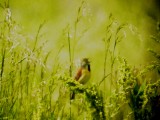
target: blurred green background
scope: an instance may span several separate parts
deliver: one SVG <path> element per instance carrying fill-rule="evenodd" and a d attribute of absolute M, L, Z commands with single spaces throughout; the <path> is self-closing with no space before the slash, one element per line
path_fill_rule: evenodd
<path fill-rule="evenodd" d="M 148 0 L 147 2 L 144 0 L 138 1 L 140 0 L 86 0 L 82 9 L 82 16 L 81 20 L 77 26 L 77 38 L 76 42 L 72 42 L 71 47 L 75 46 L 75 51 L 74 62 L 83 57 L 87 57 L 91 59 L 92 73 L 92 80 L 95 81 L 100 80 L 103 73 L 104 51 L 104 44 L 102 40 L 105 35 L 105 28 L 108 23 L 109 16 L 111 13 L 118 23 L 116 24 L 128 24 L 124 31 L 124 36 L 125 36 L 121 42 L 118 46 L 117 55 L 121 56 L 126 58 L 131 65 L 136 66 L 145 65 L 149 61 L 153 59 L 147 51 L 148 47 L 155 47 L 155 45 L 150 38 L 152 35 L 156 34 L 158 22 L 160 18 L 159 0 Z M 45 47 L 46 51 L 53 50 L 49 63 L 53 64 L 54 58 L 61 47 L 63 46 L 62 50 L 59 55 L 59 62 L 63 65 L 69 64 L 68 46 L 66 41 L 63 38 L 63 31 L 67 25 L 70 26 L 70 37 L 73 38 L 74 34 L 74 27 L 75 21 L 77 17 L 77 12 L 82 2 L 81 0 L 10 0 L 10 7 L 12 12 L 12 16 L 15 21 L 22 26 L 22 30 L 34 36 L 29 36 L 31 37 L 36 36 L 39 25 L 45 21 L 44 27 L 42 29 L 41 33 L 43 33 L 43 41 L 48 40 L 47 46 Z"/>
<path fill-rule="evenodd" d="M 142 103 L 147 106 L 143 108 L 150 112 L 151 110 L 150 105 L 146 104 L 150 96 L 155 97 L 156 88 L 154 83 L 153 86 L 147 83 L 153 82 L 159 79 L 159 61 L 153 63 L 154 58 L 153 55 L 159 59 L 159 54 L 160 48 L 153 39 L 159 39 L 160 23 L 160 4 L 159 0 L 140 0 L 55 0 L 0 0 L 0 47 L 1 51 L 0 60 L 1 58 L 0 96 L 4 99 L 1 99 L 1 105 L 0 118 L 4 119 L 15 118 L 25 119 L 40 118 L 63 118 L 72 117 L 71 108 L 71 100 L 69 100 L 70 89 L 67 90 L 66 81 L 70 80 L 69 71 L 73 61 L 72 76 L 73 78 L 78 65 L 79 59 L 86 57 L 91 61 L 91 78 L 88 84 L 93 83 L 97 84 L 93 91 L 88 85 L 85 90 L 90 89 L 92 94 L 88 94 L 90 99 L 89 104 L 93 102 L 105 107 L 107 116 L 112 117 L 117 114 L 117 117 L 122 119 L 133 113 L 131 109 L 138 107 L 138 109 L 133 109 L 134 113 L 141 111 Z M 89 114 L 94 111 L 86 109 L 86 103 L 84 105 L 80 95 L 80 102 L 75 102 L 77 107 L 77 112 L 73 110 L 78 115 L 80 106 L 83 113 L 91 117 Z M 128 93 L 128 89 L 130 89 L 131 98 L 127 98 Z M 98 91 L 103 94 L 103 97 L 98 97 Z M 133 101 L 132 106 L 123 104 L 129 104 L 129 101 Z M 92 96 L 97 90 L 97 95 Z M 94 98 L 101 99 L 99 102 Z M 71 50 L 69 52 L 69 43 Z M 153 51 L 147 51 L 151 48 Z M 107 57 L 105 66 L 105 57 Z M 156 85 L 159 86 L 159 80 Z M 104 97 L 104 106 L 102 99 Z M 111 100 L 112 94 L 114 99 Z M 81 116 L 78 118 L 86 118 Z M 115 114 L 115 111 L 120 112 Z M 96 112 L 100 115 L 101 112 Z M 148 115 L 142 114 L 147 117 Z M 70 114 L 68 110 L 70 108 Z"/>

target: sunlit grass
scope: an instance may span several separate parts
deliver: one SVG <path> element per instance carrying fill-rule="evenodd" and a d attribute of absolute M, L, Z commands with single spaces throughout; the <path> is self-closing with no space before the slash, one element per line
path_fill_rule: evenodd
<path fill-rule="evenodd" d="M 72 79 L 75 68 L 74 62 L 76 58 L 81 52 L 77 52 L 77 47 L 82 40 L 86 33 L 90 31 L 89 27 L 84 28 L 80 25 L 84 24 L 83 13 L 87 6 L 85 1 L 83 0 L 77 9 L 75 19 L 66 25 L 65 29 L 62 29 L 62 35 L 58 38 L 60 38 L 57 49 L 46 49 L 49 42 L 43 35 L 43 27 L 45 26 L 45 22 L 40 24 L 35 35 L 24 33 L 20 25 L 13 19 L 12 12 L 7 3 L 0 3 L 3 14 L 0 23 L 0 119 L 31 119 L 35 120 L 43 119 L 60 120 L 64 119 L 73 120 L 81 119 L 94 120 L 107 120 L 122 119 L 130 120 L 135 119 L 148 120 L 156 118 L 159 114 L 160 104 L 154 104 L 159 102 L 160 96 L 159 90 L 160 86 L 159 78 L 157 77 L 153 77 L 149 75 L 152 71 L 156 72 L 158 76 L 160 72 L 160 66 L 158 50 L 148 50 L 155 56 L 156 60 L 143 67 L 139 67 L 139 65 L 135 65 L 136 67 L 131 66 L 126 59 L 121 56 L 121 42 L 125 43 L 125 39 L 129 27 L 128 24 L 122 24 L 110 14 L 106 21 L 106 26 L 104 26 L 103 36 L 99 40 L 102 45 L 100 58 L 94 59 L 92 60 L 100 60 L 104 62 L 92 66 L 92 72 L 98 74 L 91 74 L 95 77 L 88 85 L 84 86 Z M 76 99 L 73 101 L 70 100 L 70 94 L 73 90 L 77 93 Z M 154 37 L 158 45 L 159 43 L 159 34 Z M 67 57 L 63 60 L 59 60 L 64 55 L 63 52 L 65 52 Z M 102 72 L 100 77 L 96 77 L 99 73 L 98 71 Z M 85 51 L 88 55 L 92 51 Z M 97 44 L 97 41 L 92 41 L 93 43 Z"/>

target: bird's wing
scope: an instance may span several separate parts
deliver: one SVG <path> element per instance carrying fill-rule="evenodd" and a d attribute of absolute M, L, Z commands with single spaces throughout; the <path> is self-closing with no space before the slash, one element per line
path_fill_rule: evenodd
<path fill-rule="evenodd" d="M 80 68 L 77 72 L 75 78 L 76 81 L 77 79 L 77 82 L 82 75 L 82 69 Z"/>

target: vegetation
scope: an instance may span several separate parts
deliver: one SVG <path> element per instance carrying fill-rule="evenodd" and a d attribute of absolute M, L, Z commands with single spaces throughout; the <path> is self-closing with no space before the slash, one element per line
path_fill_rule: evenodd
<path fill-rule="evenodd" d="M 67 56 L 65 60 L 69 65 L 65 65 L 59 61 L 60 54 L 66 46 L 61 46 L 56 50 L 52 49 L 50 50 L 46 49 L 49 41 L 46 40 L 42 31 L 45 24 L 45 22 L 40 25 L 35 36 L 34 37 L 24 34 L 20 25 L 13 19 L 12 12 L 9 6 L 9 2 L 0 3 L 0 6 L 3 14 L 0 23 L 0 120 L 6 119 L 8 120 L 12 119 L 21 120 L 25 119 L 42 120 L 89 120 L 147 120 L 155 120 L 160 113 L 160 56 L 159 49 L 150 48 L 149 51 L 156 59 L 147 64 L 142 65 L 142 67 L 129 65 L 127 59 L 120 55 L 119 50 L 121 43 L 125 38 L 130 24 L 122 24 L 115 19 L 111 13 L 109 16 L 105 27 L 103 41 L 103 58 L 102 56 L 103 64 L 102 68 L 103 73 L 100 79 L 89 85 L 82 85 L 72 78 L 75 68 L 74 63 L 76 51 L 76 47 L 78 43 L 84 35 L 89 29 L 80 27 L 83 22 L 83 10 L 86 6 L 86 2 L 83 0 L 77 12 L 77 16 L 73 23 L 69 24 L 63 29 L 63 33 L 60 38 L 67 46 Z M 160 29 L 158 29 L 157 34 L 150 37 L 158 44 L 160 44 Z M 70 94 L 73 90 L 76 94 L 75 100 L 70 100 Z M 150 73 L 155 73 L 154 75 Z"/>

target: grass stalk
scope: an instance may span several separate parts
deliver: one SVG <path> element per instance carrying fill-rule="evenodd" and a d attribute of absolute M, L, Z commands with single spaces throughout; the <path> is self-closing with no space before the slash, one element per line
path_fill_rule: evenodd
<path fill-rule="evenodd" d="M 41 24 L 40 25 L 37 32 L 36 36 L 35 41 L 32 52 L 34 52 L 36 48 L 38 40 L 39 35 L 41 30 L 43 27 L 45 23 L 45 21 Z"/>
<path fill-rule="evenodd" d="M 69 30 L 67 35 L 68 35 L 67 39 L 68 37 L 68 45 L 69 59 L 70 64 L 69 67 L 69 76 L 72 77 L 72 65 L 73 67 L 72 63 L 72 59 L 71 46 L 71 42 Z"/>
<path fill-rule="evenodd" d="M 74 42 L 73 49 L 72 53 L 73 51 L 72 56 L 72 60 L 74 60 L 74 56 L 75 52 L 74 54 L 75 51 L 77 39 L 77 28 L 80 21 L 82 17 L 82 10 L 84 6 L 85 2 L 86 1 L 82 1 L 80 7 L 78 9 L 77 15 L 76 19 L 74 23 L 74 36 L 73 40 Z"/>
<path fill-rule="evenodd" d="M 2 48 L 2 61 L 1 59 L 2 63 L 1 61 L 1 66 L 0 79 L 1 77 L 0 82 L 0 91 L 2 91 L 2 85 L 3 77 L 4 67 L 5 59 L 5 55 L 6 51 L 5 48 Z"/>

